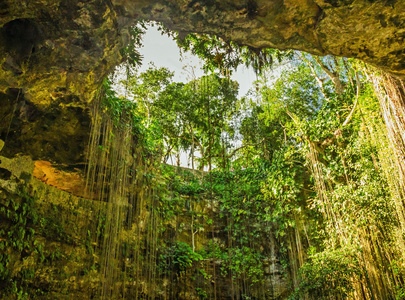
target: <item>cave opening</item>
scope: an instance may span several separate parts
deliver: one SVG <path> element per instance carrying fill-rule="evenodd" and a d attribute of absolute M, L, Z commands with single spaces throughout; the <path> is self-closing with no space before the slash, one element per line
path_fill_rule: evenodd
<path fill-rule="evenodd" d="M 159 286 L 149 297 L 186 298 L 196 294 L 202 298 L 219 299 L 287 299 L 291 297 L 308 297 L 315 299 L 323 295 L 343 298 L 361 294 L 377 298 L 396 294 L 382 278 L 382 270 L 390 267 L 390 255 L 401 261 L 402 244 L 386 256 L 375 258 L 373 253 L 389 251 L 383 245 L 374 245 L 367 229 L 368 224 L 379 224 L 385 209 L 396 211 L 398 219 L 389 221 L 394 223 L 401 220 L 404 211 L 397 191 L 402 190 L 399 164 L 395 179 L 388 174 L 397 157 L 386 130 L 382 116 L 374 118 L 387 92 L 394 98 L 402 95 L 387 89 L 376 95 L 374 81 L 383 81 L 371 67 L 363 65 L 359 70 L 356 61 L 345 58 L 313 56 L 302 52 L 282 53 L 276 51 L 260 52 L 255 49 L 244 57 L 255 66 L 263 66 L 263 72 L 255 83 L 247 101 L 237 97 L 237 87 L 222 66 L 231 65 L 240 58 L 220 48 L 229 49 L 230 45 L 214 36 L 191 35 L 191 49 L 202 54 L 208 67 L 203 75 L 182 83 L 173 82 L 171 71 L 160 67 L 151 67 L 127 77 L 125 96 L 135 100 L 137 123 L 131 123 L 138 131 L 140 126 L 154 149 L 151 153 L 149 164 L 155 159 L 158 167 L 139 162 L 146 170 L 159 169 L 153 176 L 168 178 L 169 197 L 157 196 L 159 190 L 150 182 L 143 188 L 149 193 L 130 205 L 138 209 L 132 220 L 122 214 L 122 193 L 112 198 L 119 200 L 112 211 L 113 219 L 125 219 L 126 224 L 137 224 L 138 236 L 146 235 L 145 240 L 136 242 L 130 259 L 138 266 L 145 257 L 152 269 L 136 273 L 136 282 L 145 275 L 149 278 L 149 287 Z M 164 165 L 166 152 L 178 152 L 183 147 L 193 161 L 190 170 Z M 108 150 L 118 146 L 116 155 L 121 155 L 126 139 L 121 131 L 101 147 Z M 287 61 L 276 76 L 264 68 L 278 59 Z M 117 98 L 111 97 L 111 86 L 107 85 L 105 110 L 114 109 Z M 361 204 L 372 193 L 375 202 L 381 200 L 385 203 L 384 209 Z M 374 234 L 389 234 L 393 237 L 403 229 L 401 225 L 394 229 L 389 225 Z M 129 120 L 125 114 L 113 114 L 103 136 L 114 126 L 114 120 Z M 231 144 L 228 138 L 238 131 L 243 138 L 239 148 Z M 108 239 L 108 247 L 114 255 L 120 252 L 117 241 Z M 117 227 L 107 218 L 114 236 L 127 225 Z M 383 285 L 385 290 L 367 281 L 366 274 Z M 106 273 L 115 274 L 106 255 Z M 160 282 L 170 279 L 175 286 L 160 287 Z M 148 214 L 148 223 L 140 217 L 143 205 Z M 183 281 L 189 276 L 193 277 L 190 291 Z M 328 268 L 332 269 L 334 275 L 324 280 Z M 176 216 L 176 223 L 167 223 L 169 215 Z M 133 291 L 137 297 L 146 291 L 142 288 Z M 112 282 L 108 282 L 107 295 L 113 291 Z M 381 191 L 369 190 L 382 182 Z M 400 282 L 402 275 L 390 274 Z M 163 229 L 162 237 L 157 234 L 160 225 Z M 242 115 L 238 109 L 248 106 Z M 193 156 L 197 147 L 200 157 Z M 358 285 L 350 285 L 354 277 Z M 128 181 L 123 176 L 119 182 Z M 159 245 L 160 238 L 166 242 Z M 381 270 L 373 272 L 378 265 Z"/>
<path fill-rule="evenodd" d="M 190 76 L 176 81 L 171 70 L 160 65 L 136 69 L 140 56 L 136 43 L 123 48 L 120 56 L 134 60 L 123 67 L 124 74 L 107 77 L 92 103 L 90 137 L 87 150 L 75 146 L 78 139 L 83 145 L 83 127 L 88 128 L 89 118 L 80 118 L 87 109 L 70 107 L 71 98 L 55 97 L 53 105 L 41 116 L 45 121 L 33 130 L 30 112 L 24 105 L 16 111 L 24 126 L 20 131 L 26 135 L 39 157 L 48 157 L 56 152 L 62 163 L 82 160 L 63 157 L 61 148 L 68 148 L 82 159 L 85 152 L 88 160 L 84 175 L 72 171 L 72 167 L 56 168 L 49 162 L 38 161 L 34 164 L 24 156 L 1 159 L 0 246 L 7 254 L 0 256 L 0 295 L 7 297 L 22 295 L 29 298 L 150 299 L 398 299 L 403 298 L 405 273 L 403 155 L 404 123 L 397 109 L 403 102 L 403 93 L 396 79 L 356 60 L 331 56 L 320 57 L 297 51 L 283 52 L 268 48 L 242 47 L 213 35 L 190 34 L 182 46 L 203 57 L 205 70 L 200 75 L 189 71 Z M 33 20 L 19 19 L 6 24 L 1 34 L 9 39 L 6 51 L 18 61 L 28 58 L 41 42 L 39 28 Z M 238 93 L 238 82 L 230 76 L 231 68 L 246 63 L 261 71 L 247 94 Z M 247 1 L 247 8 L 236 14 L 254 22 L 267 12 L 254 1 Z M 187 9 L 198 10 L 198 22 L 216 1 L 192 1 Z M 77 44 L 87 56 L 95 43 L 89 43 L 92 37 L 86 33 L 83 44 Z M 46 134 L 55 128 L 53 140 L 38 140 L 38 132 Z M 83 5 L 79 25 L 92 19 Z M 180 151 L 187 155 L 187 166 L 180 167 Z M 140 41 L 139 30 L 132 28 L 135 34 L 128 39 Z M 34 168 L 35 178 L 26 178 L 28 168 Z M 178 156 L 178 162 L 167 164 L 170 155 Z M 271 64 L 280 66 L 277 72 L 266 68 Z M 122 92 L 113 85 L 122 80 Z M 211 6 L 201 9 L 201 3 Z"/>

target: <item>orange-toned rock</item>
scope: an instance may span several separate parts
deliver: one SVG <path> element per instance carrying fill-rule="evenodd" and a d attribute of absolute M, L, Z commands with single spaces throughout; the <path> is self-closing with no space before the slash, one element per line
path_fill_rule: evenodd
<path fill-rule="evenodd" d="M 33 176 L 45 183 L 49 185 L 70 193 L 76 196 L 81 197 L 89 197 L 86 193 L 86 182 L 84 178 L 79 174 L 79 169 L 77 173 L 63 171 L 56 168 L 49 162 L 45 161 L 35 161 L 35 167 L 33 172 Z"/>

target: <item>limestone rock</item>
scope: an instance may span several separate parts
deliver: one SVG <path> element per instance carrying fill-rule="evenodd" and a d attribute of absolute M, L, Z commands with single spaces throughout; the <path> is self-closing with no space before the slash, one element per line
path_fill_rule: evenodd
<path fill-rule="evenodd" d="M 270 47 L 302 50 L 321 55 L 329 54 L 359 58 L 405 79 L 405 2 L 394 0 L 271 0 L 149 0 L 99 0 L 81 1 L 53 0 L 23 1 L 5 0 L 0 6 L 0 88 L 4 93 L 7 88 L 22 88 L 26 98 L 35 103 L 48 104 L 52 102 L 55 94 L 69 94 L 79 96 L 71 101 L 90 101 L 101 79 L 121 61 L 119 50 L 126 43 L 128 28 L 139 18 L 161 21 L 170 28 L 183 34 L 191 32 L 211 33 L 236 42 L 257 48 Z"/>
<path fill-rule="evenodd" d="M 20 90 L 9 90 L 5 93 L 0 93 L 0 114 L 2 121 L 0 124 L 0 137 L 4 143 L 4 147 L 1 151 L 2 156 L 12 157 L 18 154 L 30 155 L 34 160 L 43 159 L 56 163 L 73 164 L 83 163 L 85 160 L 85 148 L 87 145 L 89 137 L 90 117 L 88 110 L 78 105 L 78 97 L 67 96 L 62 98 L 55 98 L 51 105 L 38 105 L 26 99 Z M 77 104 L 72 106 L 72 102 Z"/>

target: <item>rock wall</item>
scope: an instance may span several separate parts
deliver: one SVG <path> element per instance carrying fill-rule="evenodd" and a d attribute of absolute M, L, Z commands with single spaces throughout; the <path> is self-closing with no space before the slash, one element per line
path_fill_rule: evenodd
<path fill-rule="evenodd" d="M 405 2 L 395 0 L 359 1 L 341 0 L 162 0 L 92 0 L 88 1 L 72 0 L 3 0 L 0 5 L 0 95 L 2 103 L 9 101 L 0 113 L 2 124 L 0 139 L 5 140 L 6 136 L 14 133 L 20 144 L 6 145 L 3 155 L 11 156 L 17 153 L 31 154 L 34 158 L 64 162 L 76 162 L 83 161 L 78 155 L 84 147 L 85 133 L 83 129 L 88 118 L 87 105 L 94 97 L 102 79 L 122 60 L 120 49 L 129 43 L 128 29 L 139 18 L 163 22 L 168 28 L 179 31 L 180 36 L 193 32 L 217 34 L 227 40 L 257 48 L 269 47 L 304 50 L 319 55 L 329 54 L 359 58 L 405 79 Z M 18 124 L 17 128 L 8 128 L 10 115 L 14 115 L 13 127 L 17 116 L 25 118 L 26 124 Z M 50 145 L 38 145 L 29 149 L 23 144 L 38 143 L 34 139 Z M 64 115 L 68 120 L 62 122 L 49 120 Z M 63 123 L 69 123 L 64 132 Z"/>
<path fill-rule="evenodd" d="M 3 141 L 4 146 L 0 148 L 2 156 L 12 157 L 18 153 L 23 153 L 31 156 L 33 160 L 44 159 L 59 164 L 80 165 L 84 163 L 85 159 L 85 151 L 89 140 L 90 116 L 88 110 L 79 105 L 72 105 L 72 102 L 76 103 L 80 102 L 79 97 L 73 96 L 69 96 L 57 98 L 48 105 L 38 105 L 32 102 L 25 97 L 20 89 L 8 89 L 6 93 L 0 93 L 0 114 L 1 118 L 0 127 L 0 140 Z"/>
<path fill-rule="evenodd" d="M 19 294 L 29 299 L 101 299 L 100 292 L 104 282 L 102 270 L 105 215 L 108 210 L 107 204 L 74 195 L 78 190 L 69 190 L 69 179 L 76 183 L 82 177 L 81 172 L 62 170 L 44 161 L 33 162 L 27 155 L 11 159 L 0 156 L 0 263 L 0 299 L 11 299 Z M 291 291 L 290 277 L 277 256 L 277 244 L 269 232 L 269 240 L 263 240 L 262 246 L 271 250 L 263 260 L 264 275 L 261 282 L 251 283 L 247 278 L 243 287 L 237 279 L 232 282 L 230 274 L 225 272 L 226 267 L 223 258 L 217 256 L 214 260 L 211 256 L 189 262 L 186 257 L 192 257 L 191 248 L 195 247 L 195 253 L 210 250 L 211 226 L 208 221 L 213 215 L 215 242 L 221 249 L 229 243 L 224 221 L 217 206 L 211 207 L 211 202 L 203 199 L 192 202 L 189 196 L 181 195 L 166 200 L 174 202 L 169 206 L 162 206 L 153 202 L 153 198 L 145 199 L 143 205 L 138 210 L 137 222 L 121 231 L 118 237 L 120 251 L 127 250 L 109 262 L 114 264 L 119 280 L 114 283 L 112 296 L 108 299 L 174 299 L 179 300 L 204 299 L 213 294 L 214 284 L 218 299 L 242 299 L 250 293 L 256 293 L 258 299 L 286 299 Z M 155 210 L 161 213 L 159 218 L 152 217 Z M 196 232 L 192 225 L 201 224 Z M 213 276 L 213 264 L 216 268 L 216 276 Z M 170 193 L 162 190 L 159 195 Z"/>
<path fill-rule="evenodd" d="M 23 88 L 22 92 L 27 99 L 41 105 L 48 105 L 56 99 L 67 94 L 80 96 L 81 100 L 72 98 L 70 102 L 85 102 L 92 98 L 100 79 L 112 69 L 120 60 L 118 45 L 121 43 L 116 14 L 108 1 L 26 1 L 16 2 L 11 0 L 2 2 L 0 10 L 1 37 L 0 50 L 1 63 L 0 84 L 3 91 L 9 88 Z"/>
<path fill-rule="evenodd" d="M 111 1 L 101 0 L 82 1 L 76 0 L 23 0 L 18 2 L 6 0 L 0 5 L 0 89 L 4 92 L 9 88 L 20 88 L 27 99 L 36 103 L 46 105 L 67 94 L 80 96 L 80 99 L 69 99 L 75 103 L 85 102 L 91 99 L 101 79 L 121 61 L 119 50 L 128 42 L 128 28 L 139 18 L 161 21 L 171 29 L 179 31 L 182 35 L 192 32 L 217 34 L 225 39 L 257 48 L 270 47 L 301 50 L 320 55 L 332 54 L 337 56 L 356 57 L 401 77 L 405 78 L 405 40 L 405 2 L 393 0 L 360 1 L 340 0 L 206 0 L 155 0 L 151 1 L 115 0 Z"/>

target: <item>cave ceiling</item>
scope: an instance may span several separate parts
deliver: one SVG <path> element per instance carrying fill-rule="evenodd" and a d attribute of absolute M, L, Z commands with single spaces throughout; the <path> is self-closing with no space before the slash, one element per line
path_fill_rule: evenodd
<path fill-rule="evenodd" d="M 319 55 L 332 55 L 358 58 L 400 78 L 405 78 L 405 1 L 393 0 L 203 0 L 91 0 L 87 1 L 69 0 L 2 0 L 0 4 L 0 91 L 4 97 L 17 94 L 18 99 L 35 104 L 40 110 L 60 102 L 61 110 L 69 106 L 86 108 L 87 104 L 93 97 L 102 79 L 114 69 L 122 60 L 120 49 L 129 42 L 128 28 L 141 18 L 161 22 L 170 29 L 178 31 L 181 37 L 191 32 L 215 34 L 227 40 L 257 48 L 297 49 Z"/>
<path fill-rule="evenodd" d="M 330 54 L 358 58 L 400 77 L 405 78 L 405 2 L 393 0 L 275 0 L 271 1 L 257 0 L 172 0 L 168 1 L 114 0 L 92 0 L 88 1 L 66 0 L 27 0 L 17 1 L 5 0 L 0 3 L 0 42 L 1 64 L 0 87 L 3 92 L 9 88 L 22 88 L 26 97 L 37 103 L 46 104 L 66 93 L 80 95 L 84 102 L 94 95 L 95 87 L 108 72 L 121 61 L 119 50 L 128 40 L 128 28 L 139 18 L 161 21 L 169 28 L 184 34 L 191 32 L 216 34 L 228 40 L 258 48 L 272 47 L 282 49 L 297 49 L 320 55 Z"/>

